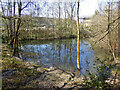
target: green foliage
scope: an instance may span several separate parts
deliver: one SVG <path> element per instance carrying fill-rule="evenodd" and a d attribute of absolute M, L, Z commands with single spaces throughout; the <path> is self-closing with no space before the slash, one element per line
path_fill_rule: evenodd
<path fill-rule="evenodd" d="M 60 31 L 64 31 L 64 32 L 68 30 L 69 29 L 65 26 L 61 26 L 63 27 L 59 26 L 58 28 Z"/>
<path fill-rule="evenodd" d="M 108 80 L 109 76 L 110 78 L 111 72 L 111 68 L 113 68 L 113 66 L 111 64 L 107 65 L 109 64 L 105 64 L 105 61 L 107 60 L 102 61 L 98 58 L 96 61 L 96 68 L 95 66 L 96 70 L 96 73 L 91 73 L 90 71 L 86 70 L 87 71 L 89 75 L 88 74 L 89 79 L 88 77 L 86 81 L 86 86 L 89 87 L 96 88 L 97 89 L 101 89 L 99 90 L 106 88 L 104 87 L 108 87 L 110 85 L 105 81 Z"/>
<path fill-rule="evenodd" d="M 6 35 L 2 34 L 2 43 L 6 43 L 8 38 Z"/>
<path fill-rule="evenodd" d="M 1 28 L 3 29 L 6 28 L 2 26 Z"/>
<path fill-rule="evenodd" d="M 58 29 L 57 33 L 59 37 L 61 37 L 67 33 L 68 31 L 69 33 L 69 29 L 65 26 L 62 26 L 58 25 Z"/>

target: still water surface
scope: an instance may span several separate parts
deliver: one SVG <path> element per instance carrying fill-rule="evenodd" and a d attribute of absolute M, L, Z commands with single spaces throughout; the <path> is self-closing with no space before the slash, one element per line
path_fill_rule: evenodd
<path fill-rule="evenodd" d="M 21 52 L 19 53 L 21 58 L 26 61 L 28 61 L 34 63 L 38 63 L 38 64 L 42 63 L 48 66 L 53 66 L 58 67 L 65 70 L 73 72 L 77 72 L 77 61 L 76 63 L 77 57 L 77 40 L 75 39 L 65 39 L 61 40 L 57 40 L 51 41 L 44 40 L 46 41 L 35 41 L 23 42 L 20 46 Z M 99 55 L 95 54 L 97 53 L 96 51 L 92 49 L 92 47 L 90 43 L 84 40 L 81 40 L 80 43 L 80 65 L 81 69 L 80 70 L 80 74 L 82 74 L 82 75 L 87 73 L 86 70 L 87 69 L 94 73 L 95 72 L 94 65 L 93 66 L 95 58 L 98 57 L 104 57 L 105 53 L 104 55 L 103 52 L 99 52 Z"/>

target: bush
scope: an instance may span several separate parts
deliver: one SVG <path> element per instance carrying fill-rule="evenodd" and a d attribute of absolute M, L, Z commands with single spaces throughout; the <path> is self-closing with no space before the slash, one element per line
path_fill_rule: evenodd
<path fill-rule="evenodd" d="M 2 34 L 2 43 L 6 43 L 8 38 L 6 35 Z"/>
<path fill-rule="evenodd" d="M 101 61 L 98 57 L 96 64 L 95 63 L 96 67 L 95 66 L 96 70 L 96 73 L 92 73 L 87 70 L 86 70 L 88 73 L 89 74 L 87 79 L 86 82 L 85 81 L 87 87 L 90 87 L 98 89 L 104 89 L 104 88 L 109 86 L 109 85 L 106 81 L 107 79 L 108 81 L 108 79 L 111 75 L 111 68 L 112 68 L 114 67 L 110 64 L 105 64 L 105 61 L 107 60 Z"/>

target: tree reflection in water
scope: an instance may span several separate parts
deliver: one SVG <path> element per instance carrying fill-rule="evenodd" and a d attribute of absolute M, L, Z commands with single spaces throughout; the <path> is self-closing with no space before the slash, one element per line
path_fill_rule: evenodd
<path fill-rule="evenodd" d="M 18 54 L 20 54 L 20 58 L 24 59 L 25 61 L 29 61 L 34 63 L 38 62 L 38 64 L 42 62 L 44 64 L 50 66 L 55 66 L 60 68 L 66 70 L 73 72 L 77 72 L 77 67 L 76 63 L 77 57 L 77 44 L 76 39 L 66 39 L 62 40 L 46 41 L 38 41 L 36 42 L 34 41 L 23 43 L 20 45 L 21 50 L 19 51 L 22 51 Z M 81 40 L 80 45 L 81 46 L 80 49 L 80 65 L 81 67 L 80 74 L 86 74 L 86 69 L 88 69 L 92 72 L 94 72 L 94 70 L 93 66 L 95 57 L 96 57 L 95 52 L 96 51 L 92 50 L 90 43 L 86 42 L 88 41 Z"/>

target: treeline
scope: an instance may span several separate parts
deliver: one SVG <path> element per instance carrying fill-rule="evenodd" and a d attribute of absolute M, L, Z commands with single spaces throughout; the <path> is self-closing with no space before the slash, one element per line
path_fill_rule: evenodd
<path fill-rule="evenodd" d="M 77 29 L 76 31 L 75 27 L 76 29 L 76 22 L 77 21 L 73 20 L 70 21 L 69 18 L 65 18 L 68 20 L 71 22 L 71 21 L 74 23 L 72 23 L 74 27 L 70 28 L 72 27 L 68 25 L 66 26 L 65 22 L 66 23 L 65 19 L 60 19 L 60 23 L 58 18 L 39 17 L 31 17 L 31 22 L 29 18 L 28 22 L 26 19 L 26 23 L 24 22 L 23 21 L 23 26 L 21 26 L 21 30 L 19 31 L 20 33 L 20 40 L 27 39 L 27 40 L 30 39 L 53 39 L 57 38 L 55 39 L 62 38 L 70 38 L 74 37 L 72 38 L 76 37 L 77 32 L 76 34 Z M 25 15 L 24 18 L 25 16 L 27 20 L 27 18 Z"/>

